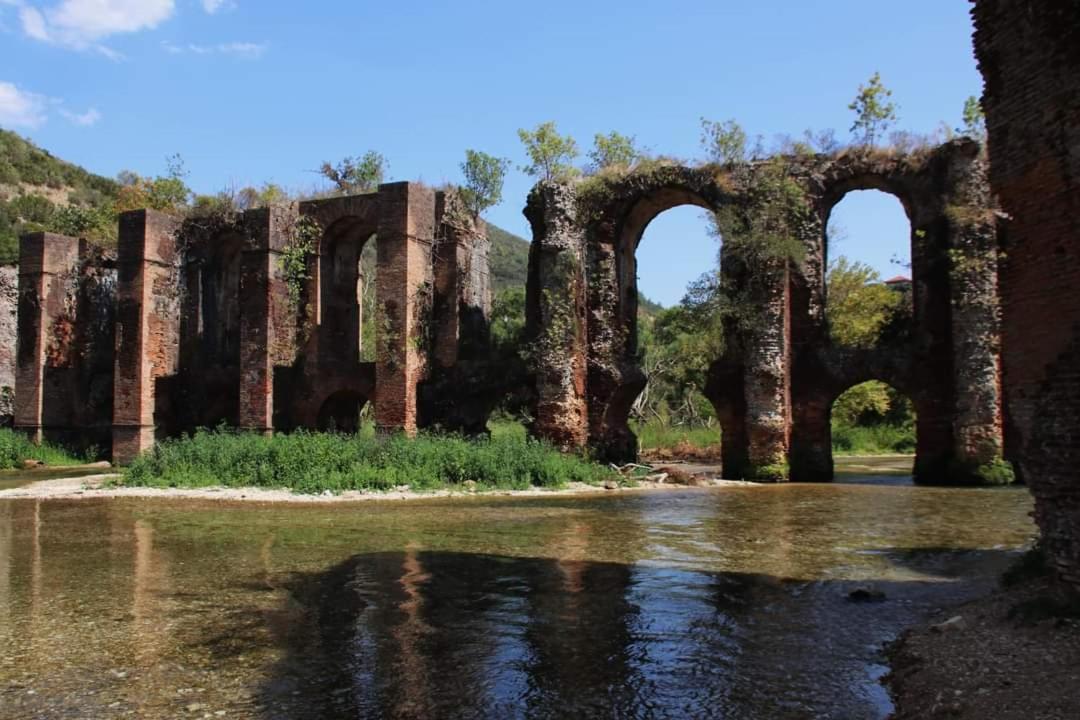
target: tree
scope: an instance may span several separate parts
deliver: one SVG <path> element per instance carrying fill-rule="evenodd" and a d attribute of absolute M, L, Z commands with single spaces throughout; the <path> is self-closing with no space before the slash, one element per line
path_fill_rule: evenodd
<path fill-rule="evenodd" d="M 832 338 L 837 344 L 847 347 L 863 348 L 872 346 L 879 338 L 881 331 L 892 318 L 894 313 L 904 300 L 903 292 L 891 289 L 881 282 L 877 272 L 863 263 L 849 261 L 841 255 L 830 266 L 827 276 L 827 288 L 828 296 L 826 312 Z"/>
<path fill-rule="evenodd" d="M 851 128 L 851 132 L 855 134 L 858 141 L 868 147 L 873 147 L 879 137 L 883 136 L 888 127 L 897 121 L 897 106 L 889 100 L 893 92 L 883 85 L 879 73 L 875 72 L 866 85 L 859 86 L 857 95 L 848 108 L 856 113 L 856 119 Z"/>
<path fill-rule="evenodd" d="M 462 197 L 473 215 L 478 217 L 484 210 L 501 202 L 505 174 L 511 162 L 507 159 L 495 157 L 483 152 L 467 149 L 465 161 L 460 166 L 465 178 L 465 184 L 461 189 Z"/>
<path fill-rule="evenodd" d="M 851 387 L 837 398 L 832 407 L 832 420 L 839 424 L 851 426 L 872 424 L 884 420 L 892 406 L 889 386 L 879 381 L 871 380 Z"/>
<path fill-rule="evenodd" d="M 613 131 L 607 135 L 596 134 L 594 138 L 594 148 L 588 153 L 591 163 L 591 169 L 595 172 L 611 167 L 631 167 L 642 155 L 635 146 L 635 138 Z"/>
<path fill-rule="evenodd" d="M 974 96 L 969 96 L 965 102 L 962 116 L 964 127 L 957 129 L 957 133 L 968 136 L 981 142 L 985 141 L 987 132 L 984 112 L 982 108 L 980 100 Z"/>
<path fill-rule="evenodd" d="M 170 213 L 180 213 L 187 209 L 192 194 L 185 181 L 187 174 L 181 157 L 177 154 L 166 158 L 166 175 L 150 178 L 146 178 L 126 169 L 117 176 L 121 186 L 118 190 L 115 202 L 116 213 L 147 208 Z"/>
<path fill-rule="evenodd" d="M 337 189 L 342 195 L 374 192 L 383 181 L 389 164 L 381 154 L 373 150 L 369 150 L 362 157 L 346 157 L 335 165 L 324 161 L 318 172 L 335 185 Z"/>
<path fill-rule="evenodd" d="M 747 150 L 747 135 L 743 128 L 733 119 L 722 122 L 712 121 L 701 117 L 702 136 L 701 143 L 710 162 L 727 165 L 745 161 Z"/>
<path fill-rule="evenodd" d="M 520 168 L 526 173 L 544 180 L 553 180 L 566 179 L 577 175 L 579 170 L 570 163 L 579 155 L 577 144 L 570 136 L 560 136 L 553 120 L 538 125 L 533 131 L 518 129 L 518 135 L 525 148 L 532 164 Z"/>

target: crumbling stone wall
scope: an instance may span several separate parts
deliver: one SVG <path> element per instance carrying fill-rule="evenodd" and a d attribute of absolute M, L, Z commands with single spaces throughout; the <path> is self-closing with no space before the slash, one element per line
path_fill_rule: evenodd
<path fill-rule="evenodd" d="M 37 233 L 23 238 L 20 247 L 14 425 L 38 441 L 45 439 L 65 444 L 77 450 L 107 447 L 112 423 L 113 398 L 112 371 L 114 352 L 116 277 L 115 258 L 82 240 L 46 233 Z"/>
<path fill-rule="evenodd" d="M 725 476 L 818 481 L 832 479 L 830 414 L 833 401 L 848 387 L 872 378 L 886 381 L 912 397 L 918 413 L 917 477 L 927 482 L 980 482 L 982 469 L 1002 456 L 995 229 L 986 180 L 986 161 L 977 142 L 961 140 L 908 154 L 870 150 L 782 158 L 783 166 L 802 194 L 807 213 L 792 231 L 804 252 L 798 262 L 744 262 L 724 245 L 721 268 L 726 283 L 743 290 L 756 318 L 749 327 L 728 327 L 722 356 L 712 364 L 705 393 L 715 407 L 721 426 Z M 661 163 L 612 177 L 593 178 L 580 183 L 541 183 L 532 192 L 525 212 L 533 226 L 527 322 L 535 373 L 535 433 L 565 447 L 589 447 L 602 459 L 627 460 L 636 456 L 636 440 L 628 425 L 629 408 L 647 381 L 637 362 L 637 270 L 635 252 L 648 223 L 665 209 L 690 204 L 714 213 L 729 208 L 754 213 L 753 181 L 766 165 L 689 168 Z M 893 193 L 901 200 L 912 222 L 913 313 L 896 317 L 873 348 L 860 352 L 833 345 L 826 317 L 827 218 L 847 191 L 873 188 Z"/>
<path fill-rule="evenodd" d="M 976 53 L 985 82 L 983 100 L 989 134 L 990 184 L 1007 217 L 1002 223 L 1003 380 L 1006 393 L 1006 439 L 1008 452 L 1035 496 L 1035 514 L 1044 543 L 1061 578 L 1080 589 L 1080 424 L 1077 420 L 1080 403 L 1080 205 L 1080 5 L 1072 0 L 978 0 L 973 8 Z"/>
<path fill-rule="evenodd" d="M 14 396 L 17 340 L 18 334 L 18 268 L 14 266 L 0 266 L 0 426 L 9 427 L 14 423 Z"/>

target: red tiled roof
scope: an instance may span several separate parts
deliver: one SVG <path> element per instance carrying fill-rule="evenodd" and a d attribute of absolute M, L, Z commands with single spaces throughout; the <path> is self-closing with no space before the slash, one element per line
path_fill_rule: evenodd
<path fill-rule="evenodd" d="M 884 280 L 885 284 L 893 284 L 910 283 L 911 279 L 907 277 L 899 275 L 885 281 Z"/>

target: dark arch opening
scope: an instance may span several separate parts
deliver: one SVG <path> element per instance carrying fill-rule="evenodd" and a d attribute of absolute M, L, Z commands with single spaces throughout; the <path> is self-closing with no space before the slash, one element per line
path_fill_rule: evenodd
<path fill-rule="evenodd" d="M 368 401 L 367 397 L 354 390 L 341 390 L 330 395 L 321 405 L 317 417 L 317 428 L 322 431 L 331 431 L 355 434 L 360 428 L 362 412 Z"/>
<path fill-rule="evenodd" d="M 199 318 L 198 328 L 201 339 L 201 355 L 204 366 L 239 367 L 240 349 L 239 345 L 241 316 L 240 283 L 242 253 L 244 238 L 240 234 L 230 233 L 214 238 L 198 268 L 199 306 L 198 310 Z"/>

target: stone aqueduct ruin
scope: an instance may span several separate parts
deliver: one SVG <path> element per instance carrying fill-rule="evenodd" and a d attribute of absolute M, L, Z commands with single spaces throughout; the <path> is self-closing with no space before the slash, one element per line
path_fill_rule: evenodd
<path fill-rule="evenodd" d="M 358 408 L 370 400 L 380 430 L 412 432 L 433 425 L 466 432 L 481 432 L 498 395 L 500 369 L 486 361 L 489 300 L 487 235 L 453 195 L 410 183 L 392 183 L 372 193 L 248 211 L 234 216 L 178 219 L 148 210 L 122 215 L 115 258 L 77 239 L 44 234 L 23 238 L 19 271 L 15 425 L 34 436 L 111 449 L 114 460 L 126 462 L 161 438 L 223 423 L 262 432 L 356 426 Z M 916 153 L 855 152 L 785 158 L 809 211 L 797 234 L 803 259 L 776 267 L 721 268 L 729 281 L 753 289 L 754 332 L 733 332 L 724 355 L 713 363 L 706 392 L 721 420 L 725 476 L 825 481 L 832 478 L 829 414 L 833 399 L 853 384 L 879 378 L 911 397 L 917 412 L 917 475 L 930 481 L 963 480 L 1002 453 L 995 215 L 989 205 L 985 163 L 977 143 L 958 141 Z M 535 435 L 567 449 L 589 449 L 606 460 L 632 460 L 638 451 L 627 416 L 646 379 L 636 362 L 636 248 L 648 223 L 663 210 L 690 203 L 711 212 L 749 205 L 744 180 L 758 171 L 757 165 L 694 168 L 660 163 L 601 180 L 587 198 L 579 183 L 539 183 L 525 211 L 533 227 L 527 306 Z M 867 187 L 894 193 L 906 209 L 912 225 L 913 312 L 893 321 L 875 348 L 846 350 L 831 344 L 825 317 L 826 226 L 829 213 L 846 192 Z M 361 251 L 368 240 L 377 244 L 375 361 L 361 362 Z M 303 234 L 310 243 L 301 280 L 290 280 L 282 260 Z"/>
<path fill-rule="evenodd" d="M 484 345 L 488 304 L 487 241 L 483 228 L 458 209 L 455 197 L 412 183 L 391 183 L 374 193 L 258 209 L 227 217 L 179 219 L 153 211 L 127 212 L 120 217 L 118 251 L 111 257 L 77 239 L 47 234 L 23 237 L 20 251 L 14 423 L 34 437 L 111 449 L 114 461 L 127 462 L 160 438 L 222 423 L 262 432 L 300 428 L 355 427 L 360 406 L 371 400 L 377 425 L 387 431 L 415 432 L 419 424 L 438 424 L 470 431 L 448 408 L 470 405 L 472 399 L 452 395 L 465 385 L 455 381 L 458 370 Z M 376 304 L 380 313 L 374 362 L 360 362 L 361 252 L 366 242 L 377 243 Z M 312 229 L 303 282 L 293 290 L 281 259 L 304 226 Z M 437 394 L 443 402 L 419 403 Z"/>
<path fill-rule="evenodd" d="M 830 406 L 847 388 L 872 378 L 885 381 L 912 398 L 917 414 L 917 476 L 927 479 L 964 481 L 982 465 L 1002 457 L 1002 440 L 995 214 L 990 204 L 985 162 L 976 143 L 962 140 L 914 154 L 854 151 L 836 156 L 806 155 L 783 159 L 803 194 L 808 213 L 796 233 L 804 258 L 778 267 L 729 268 L 727 247 L 720 253 L 724 281 L 748 287 L 759 319 L 751 332 L 732 332 L 724 355 L 713 362 L 705 392 L 721 421 L 724 476 L 831 480 Z M 635 251 L 647 224 L 661 212 L 687 203 L 715 213 L 727 207 L 746 208 L 761 166 L 692 168 L 662 165 L 616 178 L 585 198 L 574 184 L 541 184 L 532 192 L 527 210 L 534 236 L 529 277 L 529 326 L 536 352 L 536 433 L 566 447 L 591 446 L 602 458 L 632 459 L 636 441 L 627 423 L 631 405 L 647 381 L 637 362 L 637 300 Z M 826 224 L 833 206 L 850 190 L 879 189 L 899 197 L 912 225 L 913 313 L 893 321 L 874 348 L 847 350 L 831 343 L 825 315 Z"/>

